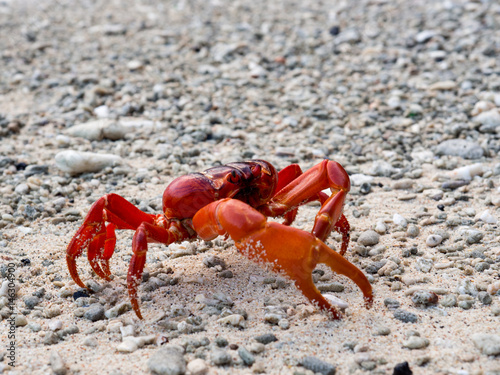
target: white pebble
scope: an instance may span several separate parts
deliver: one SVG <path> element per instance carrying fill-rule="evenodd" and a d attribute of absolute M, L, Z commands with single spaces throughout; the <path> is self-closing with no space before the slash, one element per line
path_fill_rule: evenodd
<path fill-rule="evenodd" d="M 62 327 L 62 321 L 58 319 L 56 320 L 50 321 L 48 324 L 49 329 L 53 331 L 56 331 L 61 329 Z"/>
<path fill-rule="evenodd" d="M 341 310 L 346 309 L 349 307 L 349 304 L 332 294 L 326 293 L 322 295 L 329 303 Z"/>
<path fill-rule="evenodd" d="M 476 216 L 476 219 L 484 222 L 490 224 L 495 224 L 497 223 L 497 219 L 491 214 L 489 210 L 486 210 Z"/>
<path fill-rule="evenodd" d="M 120 327 L 120 331 L 122 336 L 122 338 L 135 335 L 135 326 L 133 325 L 126 325 L 128 326 L 124 326 Z"/>
<path fill-rule="evenodd" d="M 105 105 L 104 105 L 94 108 L 94 113 L 97 117 L 101 118 L 105 118 L 109 117 L 109 107 Z"/>
<path fill-rule="evenodd" d="M 192 375 L 205 375 L 208 371 L 208 367 L 206 363 L 203 359 L 200 358 L 196 358 L 188 363 L 187 366 L 188 373 Z"/>
<path fill-rule="evenodd" d="M 359 186 L 363 184 L 364 183 L 370 183 L 372 182 L 374 178 L 371 176 L 370 176 L 363 174 L 354 174 L 350 176 L 351 184 L 354 186 Z"/>
<path fill-rule="evenodd" d="M 128 340 L 125 340 L 116 347 L 116 349 L 118 352 L 127 353 L 131 353 L 135 351 L 139 348 L 135 341 L 126 339 Z"/>
<path fill-rule="evenodd" d="M 496 281 L 487 286 L 487 291 L 490 295 L 494 295 L 498 293 L 499 290 L 500 292 L 500 281 Z"/>
<path fill-rule="evenodd" d="M 396 213 L 395 215 L 394 213 L 393 220 L 394 224 L 398 225 L 404 228 L 408 227 L 407 226 L 407 220 L 401 215 Z"/>
<path fill-rule="evenodd" d="M 432 247 L 438 246 L 442 241 L 443 240 L 442 236 L 436 234 L 432 234 L 427 237 L 426 242 L 427 246 Z"/>
<path fill-rule="evenodd" d="M 484 172 L 483 165 L 479 163 L 475 163 L 477 164 L 474 164 L 458 168 L 451 171 L 448 174 L 451 179 L 460 180 L 472 180 L 473 177 L 478 176 L 482 176 Z"/>
<path fill-rule="evenodd" d="M 375 226 L 374 229 L 378 234 L 382 235 L 386 233 L 387 229 L 386 225 L 382 221 L 378 221 Z"/>
<path fill-rule="evenodd" d="M 243 316 L 239 314 L 233 314 L 226 317 L 218 319 L 217 321 L 219 324 L 226 325 L 231 325 L 236 327 L 240 327 L 244 328 L 245 324 L 245 320 Z"/>
<path fill-rule="evenodd" d="M 70 150 L 59 152 L 55 157 L 55 161 L 58 168 L 70 174 L 77 174 L 89 172 L 97 172 L 109 166 L 113 166 L 117 164 L 123 164 L 123 159 L 117 155 L 107 154 L 101 154 L 86 152 L 81 152 Z"/>

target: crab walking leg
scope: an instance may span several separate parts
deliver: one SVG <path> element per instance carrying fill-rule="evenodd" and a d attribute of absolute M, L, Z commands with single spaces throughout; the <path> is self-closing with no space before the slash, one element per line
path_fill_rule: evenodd
<path fill-rule="evenodd" d="M 343 238 L 342 250 L 347 249 L 349 238 L 349 225 L 342 213 L 346 195 L 350 189 L 350 179 L 343 167 L 339 163 L 325 159 L 324 161 L 294 179 L 275 194 L 269 203 L 258 208 L 258 210 L 267 216 L 280 216 L 307 202 L 318 199 L 323 205 L 316 216 L 314 225 L 311 233 L 324 242 L 333 229 L 340 231 Z M 321 191 L 330 187 L 332 194 L 329 198 Z M 336 225 L 339 220 L 341 220 L 341 224 Z"/>
<path fill-rule="evenodd" d="M 114 246 L 116 242 L 115 229 L 135 229 L 143 222 L 153 222 L 155 216 L 145 213 L 137 208 L 132 204 L 122 197 L 116 194 L 108 194 L 97 200 L 91 207 L 82 225 L 73 237 L 67 248 L 66 255 L 66 259 L 69 271 L 72 278 L 80 287 L 86 287 L 79 276 L 76 265 L 76 260 L 86 248 L 88 252 L 88 258 L 92 268 L 97 275 L 105 279 L 109 279 L 109 261 L 114 251 Z M 105 222 L 111 223 L 105 227 Z"/>
<path fill-rule="evenodd" d="M 275 269 L 285 272 L 291 279 L 295 281 L 297 286 L 310 301 L 333 314 L 334 320 L 341 317 L 337 310 L 323 297 L 314 284 L 312 278 L 312 272 L 318 263 L 323 263 L 330 267 L 334 272 L 345 275 L 355 282 L 364 294 L 366 308 L 370 307 L 373 301 L 372 288 L 365 275 L 351 263 L 331 249 L 320 240 L 311 234 L 298 229 L 272 222 L 268 222 L 265 216 L 241 201 L 225 199 L 207 205 L 196 214 L 193 219 L 193 227 L 201 238 L 209 240 L 223 234 L 228 233 L 233 239 L 237 248 L 245 255 L 251 259 L 266 261 L 272 264 Z"/>
<path fill-rule="evenodd" d="M 187 239 L 193 236 L 178 222 L 172 222 L 168 229 L 163 228 L 147 222 L 140 224 L 135 233 L 132 240 L 132 246 L 133 254 L 129 266 L 127 278 L 127 284 L 129 296 L 132 306 L 138 318 L 142 320 L 142 315 L 140 311 L 137 292 L 137 287 L 141 282 L 148 248 L 147 244 L 153 242 L 166 244 L 168 245 L 174 242 Z"/>

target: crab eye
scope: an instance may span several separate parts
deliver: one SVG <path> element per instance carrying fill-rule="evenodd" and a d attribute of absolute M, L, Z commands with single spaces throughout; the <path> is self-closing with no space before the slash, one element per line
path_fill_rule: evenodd
<path fill-rule="evenodd" d="M 233 184 L 238 184 L 240 180 L 240 178 L 236 172 L 235 171 L 231 171 L 228 175 L 227 177 L 227 181 Z"/>

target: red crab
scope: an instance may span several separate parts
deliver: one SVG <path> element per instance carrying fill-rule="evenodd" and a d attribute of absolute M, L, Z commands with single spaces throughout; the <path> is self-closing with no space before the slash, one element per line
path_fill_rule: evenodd
<path fill-rule="evenodd" d="M 338 312 L 319 292 L 312 281 L 312 273 L 317 263 L 325 263 L 335 272 L 345 275 L 355 282 L 363 292 L 367 309 L 372 303 L 372 291 L 370 283 L 362 272 L 343 257 L 349 242 L 349 224 L 342 212 L 346 195 L 350 189 L 349 177 L 343 167 L 337 162 L 325 160 L 304 173 L 297 164 L 290 165 L 278 173 L 270 163 L 262 160 L 232 163 L 212 168 L 200 173 L 192 173 L 175 179 L 166 189 L 163 195 L 163 213 L 156 215 L 143 212 L 119 195 L 107 194 L 96 201 L 90 209 L 83 223 L 68 245 L 66 258 L 70 275 L 78 285 L 85 288 L 76 268 L 76 260 L 86 248 L 90 265 L 97 275 L 109 281 L 110 277 L 109 261 L 114 251 L 116 240 L 115 229 L 130 229 L 135 231 L 132 242 L 133 255 L 129 267 L 127 280 L 129 296 L 135 313 L 142 319 L 137 296 L 137 288 L 141 281 L 149 242 L 169 244 L 199 237 L 207 241 L 227 233 L 233 239 L 238 250 L 249 258 L 271 263 L 274 269 L 286 273 L 307 298 L 321 308 L 332 313 L 334 320 L 341 317 Z M 321 204 L 311 234 L 289 226 L 294 220 L 299 206 L 314 200 L 320 200 Z M 323 243 L 333 229 L 340 232 L 343 238 L 340 255 Z M 267 217 L 283 217 L 285 223 L 267 222 Z M 331 197 L 321 191 L 328 188 L 332 191 Z"/>

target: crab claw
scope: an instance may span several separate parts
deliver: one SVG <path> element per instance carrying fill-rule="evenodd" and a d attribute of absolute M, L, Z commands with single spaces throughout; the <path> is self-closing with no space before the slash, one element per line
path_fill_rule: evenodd
<path fill-rule="evenodd" d="M 371 285 L 362 271 L 310 233 L 294 228 L 273 222 L 268 222 L 265 216 L 241 201 L 229 199 L 225 199 L 208 204 L 193 217 L 193 226 L 200 237 L 209 240 L 226 233 L 230 235 L 239 251 L 251 259 L 261 260 L 272 264 L 275 270 L 284 272 L 293 280 L 301 291 L 311 302 L 315 303 L 322 309 L 330 312 L 334 319 L 340 319 L 342 315 L 321 294 L 314 284 L 312 278 L 312 272 L 318 263 L 324 263 L 335 272 L 346 276 L 356 283 L 364 295 L 365 305 L 368 309 L 372 304 L 373 298 Z"/>

